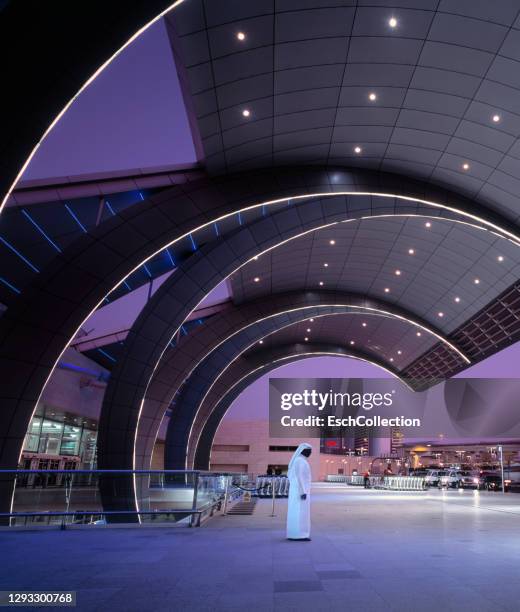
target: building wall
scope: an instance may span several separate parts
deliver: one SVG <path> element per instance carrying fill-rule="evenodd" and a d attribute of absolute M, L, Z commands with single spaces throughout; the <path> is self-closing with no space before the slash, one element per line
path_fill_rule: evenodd
<path fill-rule="evenodd" d="M 248 467 L 246 471 L 254 476 L 266 473 L 268 465 L 287 466 L 292 455 L 293 451 L 269 451 L 269 446 L 298 446 L 303 440 L 294 438 L 269 438 L 269 424 L 267 420 L 241 421 L 228 419 L 224 419 L 221 424 L 214 439 L 211 455 L 211 469 L 230 471 L 233 467 L 238 471 L 243 471 L 244 466 Z M 318 479 L 320 468 L 319 439 L 309 439 L 305 441 L 313 445 L 313 452 L 309 460 L 314 479 Z M 227 447 L 227 450 L 214 450 L 223 447 Z M 234 445 L 239 450 L 233 450 Z M 243 450 L 245 446 L 250 450 Z"/>

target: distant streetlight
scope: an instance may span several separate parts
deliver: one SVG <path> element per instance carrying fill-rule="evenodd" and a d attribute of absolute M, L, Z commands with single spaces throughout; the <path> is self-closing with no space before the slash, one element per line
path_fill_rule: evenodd
<path fill-rule="evenodd" d="M 497 447 L 500 455 L 501 474 L 502 484 L 502 492 L 505 493 L 504 471 L 503 456 L 503 448 L 501 445 Z"/>

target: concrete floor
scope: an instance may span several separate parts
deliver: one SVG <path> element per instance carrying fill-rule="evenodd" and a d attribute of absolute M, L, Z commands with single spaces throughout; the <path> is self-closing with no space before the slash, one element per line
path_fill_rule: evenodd
<path fill-rule="evenodd" d="M 277 501 L 276 518 L 270 518 L 270 501 L 260 500 L 253 516 L 215 517 L 198 530 L 181 527 L 15 532 L 0 531 L 0 590 L 76 589 L 78 610 L 113 610 L 136 611 L 161 610 L 210 611 L 253 610 L 342 611 L 347 610 L 380 611 L 519 611 L 520 605 L 520 495 L 510 494 L 464 492 L 396 493 L 350 488 L 340 485 L 316 484 L 312 498 L 313 542 L 289 542 L 284 539 L 286 500 Z"/>

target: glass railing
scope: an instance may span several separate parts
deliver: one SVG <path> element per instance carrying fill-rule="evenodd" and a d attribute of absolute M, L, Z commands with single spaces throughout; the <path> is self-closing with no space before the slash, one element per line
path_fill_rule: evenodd
<path fill-rule="evenodd" d="M 240 490 L 237 485 L 247 479 L 245 475 L 191 470 L 24 470 L 12 471 L 0 470 L 0 484 L 4 490 L 14 491 L 12 509 L 9 513 L 0 513 L 2 525 L 57 525 L 123 523 L 171 522 L 178 523 L 185 522 L 191 526 L 200 525 L 201 520 L 224 508 L 228 500 L 236 496 Z"/>

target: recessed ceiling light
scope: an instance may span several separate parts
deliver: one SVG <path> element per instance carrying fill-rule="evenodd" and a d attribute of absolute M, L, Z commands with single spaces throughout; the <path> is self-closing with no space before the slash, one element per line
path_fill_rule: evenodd
<path fill-rule="evenodd" d="M 422 335 L 420 331 L 417 331 L 416 333 L 417 337 L 421 337 L 421 335 Z"/>
<path fill-rule="evenodd" d="M 360 154 L 362 151 L 361 147 L 360 146 L 356 146 L 354 149 L 354 151 L 356 154 Z"/>
<path fill-rule="evenodd" d="M 444 315 L 445 314 L 441 311 L 442 312 L 438 312 L 438 316 L 442 318 Z"/>
<path fill-rule="evenodd" d="M 497 257 L 497 261 L 499 262 L 503 262 L 504 260 L 504 256 L 500 255 Z"/>
<path fill-rule="evenodd" d="M 399 349 L 397 352 L 398 355 L 401 355 L 402 353 L 401 349 L 400 351 Z"/>
<path fill-rule="evenodd" d="M 311 328 L 307 328 L 306 330 L 308 334 L 309 333 L 311 332 Z"/>
<path fill-rule="evenodd" d="M 319 284 L 321 286 L 325 285 L 324 284 L 323 281 L 320 281 Z"/>
<path fill-rule="evenodd" d="M 336 243 L 337 242 L 333 239 L 332 238 L 329 242 L 330 245 L 335 245 Z"/>
<path fill-rule="evenodd" d="M 242 115 L 245 117 L 249 117 L 251 113 L 249 109 L 245 109 L 242 111 Z"/>
<path fill-rule="evenodd" d="M 245 33 L 240 31 L 240 32 L 237 33 L 237 39 L 241 41 L 245 40 L 246 36 Z"/>
<path fill-rule="evenodd" d="M 363 327 L 366 327 L 367 325 L 366 321 L 365 323 L 364 321 L 362 324 Z"/>
<path fill-rule="evenodd" d="M 263 344 L 263 340 L 261 340 L 260 339 L 259 344 Z"/>
<path fill-rule="evenodd" d="M 501 118 L 500 115 L 496 114 L 494 116 L 493 114 L 492 121 L 495 123 L 501 122 L 500 121 Z"/>
<path fill-rule="evenodd" d="M 460 297 L 456 296 L 454 299 L 455 302 L 458 303 L 460 302 Z"/>
<path fill-rule="evenodd" d="M 431 228 L 431 222 L 427 221 L 426 223 L 425 221 L 425 227 L 427 228 Z"/>
<path fill-rule="evenodd" d="M 258 260 L 258 256 L 254 256 L 254 258 L 253 258 L 255 261 Z"/>
<path fill-rule="evenodd" d="M 324 267 L 328 267 L 329 265 L 326 261 L 323 265 Z"/>
<path fill-rule="evenodd" d="M 390 362 L 393 362 L 394 360 L 392 356 L 390 359 Z"/>
<path fill-rule="evenodd" d="M 355 343 L 355 341 L 354 340 L 350 340 L 350 345 L 354 345 Z"/>
<path fill-rule="evenodd" d="M 309 320 L 311 323 L 314 322 L 314 318 L 310 318 Z"/>
<path fill-rule="evenodd" d="M 409 255 L 413 255 L 415 254 L 415 250 L 413 248 L 409 248 L 411 249 L 408 249 L 408 253 Z"/>
<path fill-rule="evenodd" d="M 256 283 L 260 281 L 260 278 L 258 277 L 254 277 L 254 282 Z"/>
<path fill-rule="evenodd" d="M 391 17 L 388 22 L 388 23 L 391 28 L 395 28 L 397 25 L 397 20 L 395 17 Z"/>
<path fill-rule="evenodd" d="M 480 284 L 480 280 L 479 278 L 475 278 L 474 280 L 474 284 L 478 284 L 476 285 Z"/>
<path fill-rule="evenodd" d="M 390 291 L 390 288 L 386 287 L 385 289 L 384 287 L 384 292 L 387 293 L 391 292 Z"/>
<path fill-rule="evenodd" d="M 307 343 L 309 339 L 310 338 L 306 337 L 304 339 Z"/>
<path fill-rule="evenodd" d="M 463 170 L 468 171 L 470 167 L 468 163 L 464 163 L 462 166 Z"/>
<path fill-rule="evenodd" d="M 368 94 L 370 95 L 368 96 L 370 101 L 375 101 L 377 99 L 377 95 L 376 94 L 372 92 L 372 93 Z"/>
<path fill-rule="evenodd" d="M 398 269 L 395 270 L 395 275 L 399 276 L 401 275 L 401 271 Z"/>

